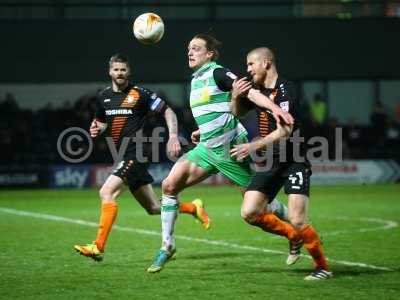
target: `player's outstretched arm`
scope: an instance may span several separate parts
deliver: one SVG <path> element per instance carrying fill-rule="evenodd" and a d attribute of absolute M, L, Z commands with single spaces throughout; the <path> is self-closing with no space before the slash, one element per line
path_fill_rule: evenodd
<path fill-rule="evenodd" d="M 280 124 L 280 117 L 286 124 L 293 125 L 294 123 L 294 119 L 291 114 L 285 111 L 280 107 L 273 102 L 270 98 L 264 95 L 258 90 L 252 88 L 252 89 L 249 90 L 248 95 L 248 99 L 254 103 L 259 107 L 271 110 L 278 124 L 279 122 Z"/>
<path fill-rule="evenodd" d="M 241 98 L 245 97 L 245 96 L 251 88 L 251 83 L 245 79 L 247 78 L 246 77 L 239 79 L 235 79 L 232 85 L 232 89 L 230 107 L 233 115 L 239 117 L 243 115 L 248 111 L 243 105 L 241 102 Z"/>
<path fill-rule="evenodd" d="M 177 157 L 180 155 L 181 150 L 181 146 L 178 137 L 178 124 L 176 115 L 173 110 L 169 107 L 168 106 L 165 110 L 164 115 L 168 129 L 169 133 L 169 139 L 167 143 L 167 150 L 172 156 Z"/>
<path fill-rule="evenodd" d="M 248 156 L 253 152 L 271 146 L 275 143 L 282 139 L 286 139 L 290 136 L 293 129 L 293 125 L 281 124 L 277 123 L 277 129 L 272 132 L 265 137 L 254 141 L 250 143 L 235 145 L 230 152 L 231 156 L 237 160 L 242 160 Z"/>

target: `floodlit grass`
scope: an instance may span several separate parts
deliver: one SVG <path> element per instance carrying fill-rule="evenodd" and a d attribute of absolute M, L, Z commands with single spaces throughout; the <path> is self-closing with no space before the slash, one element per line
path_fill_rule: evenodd
<path fill-rule="evenodd" d="M 334 278 L 323 282 L 307 282 L 302 279 L 312 270 L 312 261 L 306 257 L 293 267 L 286 267 L 287 241 L 245 224 L 240 217 L 241 198 L 238 190 L 232 187 L 196 187 L 186 190 L 181 196 L 181 201 L 187 201 L 199 196 L 203 199 L 213 222 L 211 230 L 206 231 L 189 216 L 181 215 L 176 226 L 178 258 L 169 263 L 160 274 L 149 274 L 145 273 L 160 245 L 160 216 L 148 216 L 127 191 L 119 201 L 119 216 L 108 243 L 104 261 L 97 263 L 74 252 L 73 244 L 91 242 L 95 237 L 97 228 L 91 223 L 78 224 L 77 219 L 97 223 L 100 209 L 97 190 L 42 190 L 0 191 L 0 299 L 247 299 L 400 299 L 400 231 L 396 224 L 400 222 L 400 185 L 366 186 L 314 187 L 312 191 L 310 212 L 312 223 L 322 235 L 326 252 L 331 261 Z M 18 210 L 38 214 L 16 215 Z M 280 198 L 286 200 L 283 194 Z"/>

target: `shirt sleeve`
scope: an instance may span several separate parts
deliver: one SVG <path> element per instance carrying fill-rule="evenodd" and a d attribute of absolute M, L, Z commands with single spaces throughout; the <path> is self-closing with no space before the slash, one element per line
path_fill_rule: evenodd
<path fill-rule="evenodd" d="M 216 70 L 215 68 L 213 75 L 214 75 L 214 79 L 219 89 L 225 92 L 231 91 L 232 89 L 233 82 L 236 78 L 237 80 L 237 75 L 236 75 L 226 68 L 217 68 Z M 242 96 L 240 100 L 240 103 L 245 109 L 250 110 L 254 108 L 255 108 L 255 104 L 249 100 L 246 96 Z"/>
<path fill-rule="evenodd" d="M 286 111 L 287 111 L 292 115 L 294 119 L 297 119 L 299 115 L 299 111 L 300 107 L 298 96 L 294 85 L 292 82 L 288 82 L 287 87 L 288 95 L 286 103 L 284 102 L 280 103 L 281 108 Z"/>
<path fill-rule="evenodd" d="M 94 118 L 98 121 L 104 123 L 106 123 L 106 118 L 105 109 L 103 105 L 104 100 L 105 98 L 103 94 L 104 93 L 99 93 L 96 98 L 96 105 L 95 116 Z"/>
<path fill-rule="evenodd" d="M 215 81 L 219 89 L 225 92 L 231 91 L 232 89 L 233 81 L 238 77 L 228 69 L 224 68 L 218 68 L 214 70 L 213 75 Z"/>
<path fill-rule="evenodd" d="M 167 107 L 167 105 L 164 99 L 163 99 L 156 93 L 150 90 L 142 88 L 142 91 L 144 95 L 149 111 L 156 113 L 163 113 Z"/>

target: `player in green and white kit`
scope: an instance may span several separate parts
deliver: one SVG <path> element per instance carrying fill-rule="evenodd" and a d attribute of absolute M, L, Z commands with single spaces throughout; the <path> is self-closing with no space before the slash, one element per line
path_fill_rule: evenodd
<path fill-rule="evenodd" d="M 247 132 L 237 117 L 232 114 L 230 103 L 232 83 L 237 77 L 228 70 L 217 64 L 219 42 L 210 35 L 198 34 L 190 41 L 188 49 L 189 67 L 195 71 L 191 83 L 190 105 L 192 112 L 199 129 L 192 134 L 192 141 L 198 145 L 174 165 L 169 174 L 162 184 L 161 214 L 162 226 L 162 246 L 155 258 L 153 264 L 146 270 L 151 273 L 160 271 L 166 263 L 176 253 L 174 234 L 175 221 L 177 217 L 178 201 L 178 193 L 187 187 L 194 185 L 204 180 L 211 175 L 220 172 L 241 188 L 242 193 L 250 182 L 253 172 L 250 167 L 249 161 L 238 162 L 231 158 L 229 151 L 236 145 L 247 142 Z M 259 93 L 254 97 L 259 97 L 274 114 L 281 117 L 289 123 L 294 121 L 290 116 L 266 97 Z M 283 209 L 282 204 L 276 201 L 275 205 Z"/>

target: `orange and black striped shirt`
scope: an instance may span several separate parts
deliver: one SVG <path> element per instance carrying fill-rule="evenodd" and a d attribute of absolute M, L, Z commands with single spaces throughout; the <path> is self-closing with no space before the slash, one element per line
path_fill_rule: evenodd
<path fill-rule="evenodd" d="M 123 92 L 114 92 L 110 86 L 99 93 L 97 108 L 95 117 L 99 122 L 107 123 L 108 131 L 118 150 L 121 145 L 123 138 L 129 138 L 134 137 L 137 132 L 143 127 L 147 115 L 151 112 L 160 113 L 164 111 L 167 106 L 164 100 L 155 93 L 150 90 L 140 87 L 134 86 L 130 84 Z M 134 158 L 135 154 L 135 143 L 130 139 L 126 152 L 125 158 Z"/>
<path fill-rule="evenodd" d="M 285 111 L 289 112 L 295 120 L 292 135 L 297 131 L 301 137 L 304 133 L 301 131 L 300 112 L 300 106 L 295 87 L 293 83 L 282 78 L 278 77 L 274 88 L 254 87 L 260 90 L 261 93 L 267 96 Z M 265 137 L 277 128 L 275 119 L 271 111 L 267 109 L 255 106 L 258 117 L 258 129 L 260 137 Z M 288 162 L 293 161 L 294 145 L 291 140 L 287 140 L 284 146 L 286 155 L 285 160 Z M 282 159 L 281 150 L 282 149 L 279 144 L 275 144 L 273 149 L 274 159 Z M 306 144 L 303 142 L 294 146 L 300 151 L 299 155 L 305 158 L 306 150 Z"/>

